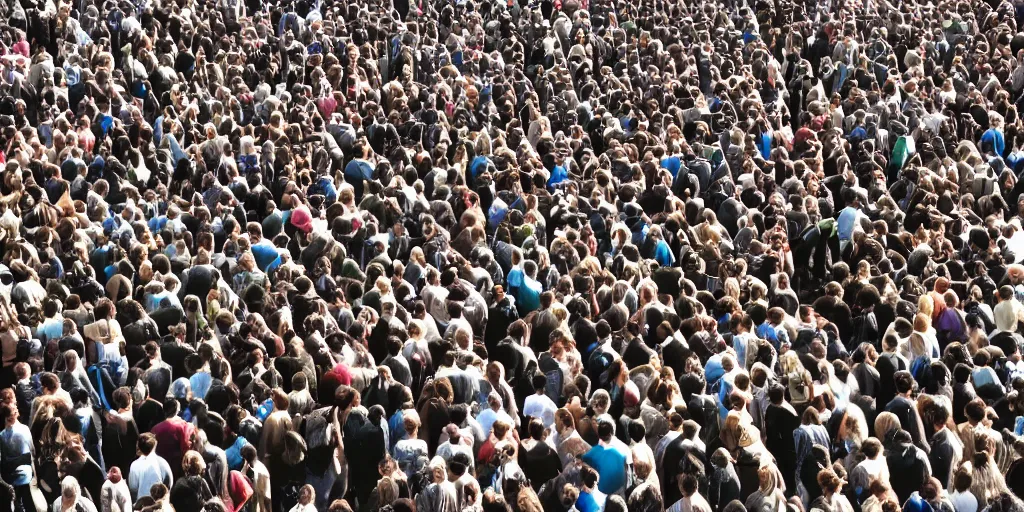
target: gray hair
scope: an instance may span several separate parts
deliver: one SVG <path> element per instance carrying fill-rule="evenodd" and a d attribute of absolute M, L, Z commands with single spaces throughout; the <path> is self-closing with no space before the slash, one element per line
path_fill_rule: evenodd
<path fill-rule="evenodd" d="M 81 494 L 81 490 L 80 485 L 76 478 L 72 476 L 65 476 L 61 483 L 61 496 L 65 499 L 72 500 L 72 499 L 77 501 Z"/>

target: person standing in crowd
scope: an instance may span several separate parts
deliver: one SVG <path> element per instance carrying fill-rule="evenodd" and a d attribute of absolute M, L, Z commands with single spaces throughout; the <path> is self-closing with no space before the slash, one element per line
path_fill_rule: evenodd
<path fill-rule="evenodd" d="M 139 437 L 137 451 L 139 458 L 132 463 L 128 480 L 133 502 L 148 496 L 151 488 L 156 484 L 162 484 L 169 489 L 173 483 L 173 476 L 171 468 L 167 461 L 155 452 L 158 442 L 154 434 L 144 433 Z"/>

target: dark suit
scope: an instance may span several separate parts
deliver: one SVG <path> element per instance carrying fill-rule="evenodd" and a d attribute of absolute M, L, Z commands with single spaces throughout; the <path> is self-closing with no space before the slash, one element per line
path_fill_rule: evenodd
<path fill-rule="evenodd" d="M 932 470 L 932 475 L 946 488 L 951 488 L 953 470 L 959 466 L 963 455 L 961 442 L 958 436 L 945 427 L 931 437 L 929 460 Z"/>
<path fill-rule="evenodd" d="M 925 453 L 929 452 L 930 448 L 921 418 L 916 408 L 915 402 L 903 396 L 897 396 L 886 406 L 885 411 L 893 413 L 899 418 L 901 427 L 908 432 L 911 436 L 915 445 L 922 449 Z"/>
<path fill-rule="evenodd" d="M 19 414 L 23 422 L 30 425 L 31 419 L 30 414 L 33 401 L 38 395 L 29 380 L 17 382 L 14 388 Z"/>
<path fill-rule="evenodd" d="M 963 423 L 967 421 L 965 410 L 966 405 L 977 397 L 973 384 L 969 381 L 965 383 L 954 383 L 952 387 L 953 391 L 952 405 L 954 422 L 957 424 Z"/>
<path fill-rule="evenodd" d="M 789 492 L 795 492 L 796 488 L 795 476 L 796 466 L 796 452 L 793 431 L 800 426 L 800 418 L 792 408 L 781 405 L 769 404 L 764 414 L 765 432 L 765 446 L 777 459 L 779 469 L 786 483 L 786 487 Z"/>
<path fill-rule="evenodd" d="M 875 367 L 879 374 L 879 386 L 876 403 L 879 404 L 888 404 L 896 395 L 894 376 L 896 372 L 908 369 L 906 362 L 896 354 L 881 353 L 877 361 Z"/>
<path fill-rule="evenodd" d="M 562 469 L 562 462 L 555 450 L 545 442 L 540 441 L 530 450 L 519 449 L 518 461 L 534 490 L 539 490 L 541 486 L 558 476 Z"/>
<path fill-rule="evenodd" d="M 663 478 L 663 485 L 665 493 L 665 502 L 676 503 L 682 496 L 676 483 L 679 476 L 682 472 L 681 466 L 689 454 L 695 455 L 703 464 L 705 468 L 708 468 L 706 454 L 702 453 L 691 443 L 684 443 L 685 438 L 681 435 L 670 442 L 666 448 L 662 458 Z"/>

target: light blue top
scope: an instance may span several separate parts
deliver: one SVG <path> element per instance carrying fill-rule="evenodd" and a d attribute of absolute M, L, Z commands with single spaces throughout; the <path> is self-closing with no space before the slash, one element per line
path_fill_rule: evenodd
<path fill-rule="evenodd" d="M 15 424 L 3 430 L 0 434 L 0 449 L 2 449 L 4 458 L 14 458 L 23 456 L 27 454 L 31 454 L 32 446 L 32 436 L 29 427 L 24 424 L 16 421 Z M 33 472 L 30 458 L 27 459 L 28 464 L 19 465 L 15 470 L 13 476 L 13 481 L 9 482 L 12 486 L 17 487 L 30 484 L 33 477 Z"/>
<path fill-rule="evenodd" d="M 128 479 L 131 492 L 134 501 L 150 495 L 150 489 L 154 484 L 162 483 L 171 489 L 173 482 L 172 471 L 167 461 L 154 452 L 148 455 L 140 457 L 131 464 Z"/>
<path fill-rule="evenodd" d="M 859 209 L 849 206 L 842 210 L 837 220 L 838 228 L 838 233 L 840 241 L 850 240 L 859 218 L 862 214 Z"/>

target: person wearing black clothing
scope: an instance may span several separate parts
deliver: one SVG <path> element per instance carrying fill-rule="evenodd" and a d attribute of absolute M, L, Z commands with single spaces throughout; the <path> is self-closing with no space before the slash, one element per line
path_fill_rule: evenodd
<path fill-rule="evenodd" d="M 143 433 L 150 432 L 153 427 L 166 419 L 163 410 L 163 404 L 159 401 L 153 398 L 152 394 L 147 386 L 147 395 L 142 404 L 138 405 L 135 415 L 138 431 Z"/>
<path fill-rule="evenodd" d="M 518 461 L 535 491 L 539 491 L 543 485 L 560 474 L 562 470 L 562 462 L 556 451 L 546 441 L 546 432 L 543 423 L 535 417 L 530 422 L 527 428 L 529 435 L 529 439 L 523 441 L 523 445 L 518 454 Z"/>
<path fill-rule="evenodd" d="M 875 367 L 879 375 L 879 386 L 876 403 L 880 405 L 883 404 L 889 404 L 897 394 L 894 377 L 898 371 L 906 371 L 909 367 L 908 363 L 902 356 L 897 353 L 897 348 L 899 343 L 895 334 L 891 334 L 884 337 L 882 343 L 883 347 L 883 351 L 876 362 Z"/>
<path fill-rule="evenodd" d="M 822 490 L 817 480 L 817 476 L 821 471 L 830 467 L 831 463 L 830 456 L 828 452 L 828 448 L 821 445 L 815 444 L 811 449 L 810 453 L 807 458 L 802 464 L 800 470 L 800 482 L 806 490 L 808 500 L 812 502 L 823 494 Z"/>
<path fill-rule="evenodd" d="M 182 462 L 184 477 L 176 479 L 170 492 L 169 501 L 175 510 L 190 511 L 202 510 L 204 503 L 213 498 L 211 490 L 203 475 L 206 469 L 206 464 L 201 454 L 194 451 L 187 451 L 183 457 Z"/>
<path fill-rule="evenodd" d="M 710 457 L 711 464 L 708 488 L 708 502 L 714 510 L 720 510 L 734 500 L 739 500 L 741 496 L 740 482 L 728 451 L 724 448 L 718 448 Z"/>
<path fill-rule="evenodd" d="M 84 341 L 77 331 L 77 324 L 71 319 L 65 317 L 63 328 L 63 335 L 58 341 L 58 353 L 63 353 L 69 350 L 73 350 L 78 353 L 80 358 L 85 359 L 85 345 Z"/>
<path fill-rule="evenodd" d="M 653 350 L 645 343 L 643 338 L 639 336 L 634 336 L 626 345 L 624 352 L 622 356 L 629 368 L 635 368 L 642 365 L 648 364 L 652 358 L 657 357 L 657 353 Z"/>
<path fill-rule="evenodd" d="M 77 479 L 85 496 L 94 501 L 98 501 L 103 484 L 106 479 L 106 475 L 98 463 L 85 450 L 83 446 L 79 445 L 65 452 L 66 460 L 61 463 L 60 469 L 63 474 L 73 476 Z"/>
<path fill-rule="evenodd" d="M 388 355 L 383 360 L 381 364 L 390 368 L 394 380 L 407 387 L 412 386 L 412 372 L 408 360 L 401 354 L 403 346 L 403 342 L 397 337 L 393 336 L 388 338 L 387 345 Z"/>
<path fill-rule="evenodd" d="M 349 488 L 355 495 L 357 503 L 363 504 L 367 502 L 371 493 L 374 489 L 379 475 L 375 472 L 361 470 L 362 467 L 376 467 L 387 455 L 387 442 L 385 435 L 383 418 L 385 411 L 380 405 L 374 405 L 367 410 L 362 407 L 354 408 L 347 418 L 343 427 L 346 455 L 348 459 L 357 463 L 359 467 L 353 467 L 349 472 Z"/>
<path fill-rule="evenodd" d="M 898 394 L 886 405 L 885 410 L 894 414 L 900 419 L 900 424 L 911 436 L 915 445 L 922 449 L 925 453 L 929 453 L 929 445 L 921 417 L 917 410 L 916 403 L 911 397 L 915 382 L 913 377 L 909 372 L 901 371 L 894 376 L 895 387 Z"/>
<path fill-rule="evenodd" d="M 697 434 L 698 428 L 691 420 L 683 421 L 683 432 L 666 446 L 662 459 L 662 482 L 676 482 L 682 471 L 684 466 L 694 466 L 693 462 L 688 464 L 687 459 L 692 459 L 707 467 L 707 458 L 705 453 L 701 451 L 693 441 Z M 670 485 L 665 487 L 664 503 L 676 503 L 682 496 L 677 486 Z"/>
<path fill-rule="evenodd" d="M 935 431 L 930 440 L 929 462 L 931 466 L 933 476 L 947 489 L 953 488 L 953 473 L 959 466 L 963 457 L 963 447 L 960 438 L 946 427 L 950 417 L 949 413 L 943 406 L 933 405 L 929 414 Z"/>
<path fill-rule="evenodd" d="M 1010 490 L 1017 496 L 1024 496 L 1024 457 L 1020 457 L 1013 462 L 1007 470 L 1005 480 Z M 1018 439 L 1014 443 L 1013 447 L 1019 457 L 1024 455 L 1024 439 Z"/>
<path fill-rule="evenodd" d="M 190 374 L 186 371 L 185 362 L 186 358 L 191 355 L 196 353 L 196 349 L 185 342 L 185 337 L 186 331 L 183 325 L 176 325 L 171 328 L 171 336 L 167 337 L 160 345 L 160 353 L 163 361 L 167 363 L 171 368 L 172 376 L 184 376 Z"/>
<path fill-rule="evenodd" d="M 953 374 L 954 382 L 952 386 L 953 395 L 952 400 L 952 407 L 954 423 L 958 425 L 967 421 L 965 410 L 966 405 L 978 397 L 971 380 L 972 372 L 970 366 L 960 363 L 954 367 Z"/>
<path fill-rule="evenodd" d="M 419 409 L 419 416 L 423 426 L 419 429 L 420 437 L 427 442 L 429 453 L 435 453 L 441 433 L 446 426 L 451 422 L 449 409 L 454 398 L 454 392 L 451 382 L 446 378 L 441 378 L 433 381 L 434 391 L 434 396 L 421 405 Z"/>
<path fill-rule="evenodd" d="M 525 321 L 517 320 L 511 324 L 508 330 L 508 336 L 499 342 L 493 352 L 489 350 L 490 359 L 503 365 L 508 383 L 514 388 L 519 383 L 526 371 L 527 366 L 536 355 L 525 345 L 528 341 L 527 335 L 529 328 Z"/>
<path fill-rule="evenodd" d="M 124 475 L 128 475 L 132 464 L 136 457 L 135 449 L 139 434 L 138 428 L 132 414 L 132 400 L 127 388 L 119 388 L 113 392 L 113 405 L 115 409 L 102 416 L 104 420 L 102 448 L 103 454 L 103 461 L 107 468 L 118 467 Z"/>
<path fill-rule="evenodd" d="M 910 435 L 907 431 L 901 429 L 894 434 L 893 442 L 889 447 L 886 459 L 890 474 L 890 483 L 900 502 L 906 502 L 912 493 L 920 489 L 928 479 L 932 476 L 927 454 L 916 447 Z"/>
<path fill-rule="evenodd" d="M 31 421 L 31 416 L 32 404 L 38 393 L 35 389 L 31 381 L 30 376 L 31 369 L 27 363 L 17 363 L 14 367 L 14 372 L 17 379 L 14 389 L 19 415 L 26 422 Z"/>
<path fill-rule="evenodd" d="M 675 375 L 680 376 L 685 374 L 685 363 L 693 353 L 685 339 L 683 339 L 681 333 L 676 332 L 665 339 L 660 345 L 661 359 L 664 365 L 673 369 Z"/>
<path fill-rule="evenodd" d="M 787 493 L 791 495 L 796 493 L 795 473 L 796 467 L 796 452 L 793 431 L 800 426 L 800 418 L 790 403 L 784 400 L 785 387 L 774 383 L 768 390 L 769 404 L 764 413 L 765 434 L 766 438 L 764 443 L 769 452 L 775 456 L 777 464 L 786 484 Z"/>
<path fill-rule="evenodd" d="M 513 300 L 505 294 L 504 289 L 501 285 L 496 285 L 493 289 L 492 301 L 488 309 L 487 323 L 485 328 L 484 339 L 485 345 L 489 353 L 493 352 L 498 342 L 506 336 L 509 327 L 514 322 L 519 319 L 519 314 Z"/>
<path fill-rule="evenodd" d="M 541 310 L 535 313 L 532 318 L 530 339 L 529 346 L 535 353 L 539 354 L 548 350 L 549 338 L 551 333 L 559 327 L 560 321 L 553 311 L 550 307 L 554 297 L 550 294 L 542 293 L 540 297 L 540 304 Z M 531 319 L 528 315 L 527 320 Z"/>

